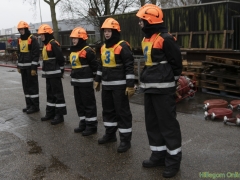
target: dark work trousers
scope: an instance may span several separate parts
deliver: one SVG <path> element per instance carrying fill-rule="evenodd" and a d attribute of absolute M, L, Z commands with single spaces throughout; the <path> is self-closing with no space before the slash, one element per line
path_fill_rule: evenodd
<path fill-rule="evenodd" d="M 34 76 L 31 75 L 31 69 L 21 69 L 22 83 L 23 89 L 25 96 L 26 106 L 28 110 L 31 107 L 37 109 L 39 109 L 39 90 L 38 75 Z"/>
<path fill-rule="evenodd" d="M 155 94 L 145 93 L 144 96 L 145 118 L 146 128 L 151 151 L 152 149 L 152 154 L 150 158 L 151 160 L 156 161 L 160 160 L 160 161 L 165 159 L 165 163 L 166 167 L 179 168 L 181 160 L 182 155 L 181 148 L 181 140 L 182 142 L 181 135 L 180 126 L 176 118 L 176 103 L 174 95 L 159 94 Z"/>
<path fill-rule="evenodd" d="M 84 87 L 74 86 L 74 94 L 76 107 L 78 115 L 80 119 L 79 127 L 86 127 L 86 129 L 96 129 L 97 127 L 98 122 L 97 119 L 97 114 L 96 101 L 93 87 Z"/>
<path fill-rule="evenodd" d="M 102 101 L 103 113 L 102 111 L 104 125 L 106 129 L 106 134 L 110 135 L 116 133 L 117 129 L 119 130 L 120 140 L 123 141 L 131 141 L 132 131 L 132 114 L 131 114 L 129 102 L 128 97 L 125 93 L 125 89 L 120 89 L 116 90 L 102 90 Z"/>
<path fill-rule="evenodd" d="M 65 101 L 63 89 L 61 77 L 56 77 L 52 78 L 46 78 L 46 84 L 47 100 L 46 115 L 52 117 L 56 115 L 66 115 L 67 113 Z"/>

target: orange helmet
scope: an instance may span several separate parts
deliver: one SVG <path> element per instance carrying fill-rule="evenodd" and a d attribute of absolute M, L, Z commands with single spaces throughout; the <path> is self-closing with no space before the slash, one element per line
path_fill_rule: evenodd
<path fill-rule="evenodd" d="M 52 28 L 47 24 L 42 24 L 38 29 L 38 34 L 42 34 L 47 33 L 52 34 L 53 32 Z"/>
<path fill-rule="evenodd" d="M 149 24 L 155 24 L 162 23 L 163 21 L 163 13 L 161 9 L 157 6 L 152 4 L 147 4 L 143 6 L 142 6 L 137 13 L 136 16 L 142 19 L 143 19 L 147 20 Z"/>
<path fill-rule="evenodd" d="M 20 21 L 18 24 L 17 28 L 19 29 L 24 28 L 29 28 L 28 22 L 27 24 L 25 21 Z"/>
<path fill-rule="evenodd" d="M 82 38 L 83 40 L 87 40 L 88 38 L 88 37 L 87 33 L 85 29 L 81 27 L 77 27 L 73 29 L 70 35 L 70 37 L 75 38 Z"/>
<path fill-rule="evenodd" d="M 119 24 L 115 19 L 111 18 L 107 18 L 102 25 L 101 28 L 102 29 L 106 28 L 115 29 L 119 32 L 122 31 L 120 29 L 120 25 Z"/>

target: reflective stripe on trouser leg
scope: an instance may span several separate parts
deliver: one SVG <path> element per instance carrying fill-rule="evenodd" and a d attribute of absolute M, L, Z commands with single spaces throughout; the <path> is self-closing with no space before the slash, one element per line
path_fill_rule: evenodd
<path fill-rule="evenodd" d="M 144 96 L 145 118 L 146 126 L 150 147 L 152 151 L 157 152 L 162 152 L 162 156 L 165 152 L 166 154 L 165 163 L 167 167 L 174 167 L 179 168 L 181 160 L 182 153 L 181 152 L 181 133 L 179 124 L 176 118 L 176 103 L 173 95 L 149 94 L 145 94 Z"/>
<path fill-rule="evenodd" d="M 118 128 L 121 142 L 122 141 L 131 141 L 132 131 L 132 114 L 131 114 L 129 102 L 128 97 L 129 96 L 125 95 L 125 89 L 119 89 L 117 90 L 113 90 L 113 94 L 114 106 L 116 111 L 116 115 L 118 124 Z"/>
<path fill-rule="evenodd" d="M 103 110 L 102 113 L 104 125 L 106 129 L 106 132 L 104 133 L 111 135 L 116 133 L 118 127 L 116 126 L 118 125 L 117 120 L 115 109 L 115 107 L 113 99 L 113 90 L 102 90 L 102 106 Z"/>
<path fill-rule="evenodd" d="M 54 97 L 53 99 L 56 106 L 55 107 L 55 115 L 66 115 L 67 113 L 65 101 L 63 89 L 61 77 L 56 77 L 52 78 L 48 78 L 50 83 L 52 96 Z"/>
<path fill-rule="evenodd" d="M 97 128 L 98 121 L 97 120 L 97 112 L 96 101 L 93 86 L 89 87 L 84 87 L 74 86 L 74 92 L 75 102 L 77 110 L 79 117 L 85 117 L 85 122 L 86 126 L 88 129 L 93 128 Z"/>

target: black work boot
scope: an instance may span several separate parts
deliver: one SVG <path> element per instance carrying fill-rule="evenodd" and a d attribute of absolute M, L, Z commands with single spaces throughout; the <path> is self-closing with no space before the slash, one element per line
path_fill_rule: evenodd
<path fill-rule="evenodd" d="M 54 116 L 46 115 L 40 119 L 42 120 L 40 121 L 46 121 L 54 119 Z"/>
<path fill-rule="evenodd" d="M 26 111 L 30 108 L 28 107 L 22 109 L 23 112 L 28 112 Z"/>
<path fill-rule="evenodd" d="M 163 172 L 162 176 L 166 178 L 170 178 L 173 177 L 178 173 L 179 169 L 180 168 L 176 168 L 166 167 L 164 171 Z"/>
<path fill-rule="evenodd" d="M 81 126 L 74 129 L 75 134 L 76 133 L 79 133 L 84 131 L 86 128 L 86 127 Z"/>
<path fill-rule="evenodd" d="M 108 134 L 105 134 L 102 138 L 98 139 L 98 144 L 103 144 L 111 142 L 116 142 L 117 141 L 116 134 L 110 134 L 112 135 Z"/>
<path fill-rule="evenodd" d="M 97 132 L 97 128 L 93 128 L 89 129 L 85 129 L 82 133 L 83 136 L 88 136 L 96 133 Z"/>
<path fill-rule="evenodd" d="M 144 160 L 142 164 L 143 167 L 148 168 L 160 166 L 165 166 L 165 159 L 157 161 L 154 161 L 150 159 L 146 160 Z"/>
<path fill-rule="evenodd" d="M 28 108 L 26 112 L 28 114 L 36 113 L 34 112 L 39 112 L 40 109 L 38 108 L 36 108 L 32 106 L 31 108 L 30 106 L 29 110 Z"/>
<path fill-rule="evenodd" d="M 54 125 L 56 125 L 60 123 L 64 122 L 64 118 L 63 115 L 56 115 L 52 121 L 51 119 L 51 124 Z"/>
<path fill-rule="evenodd" d="M 131 148 L 131 144 L 130 141 L 124 141 L 126 142 L 123 141 L 121 142 L 120 143 L 120 144 L 117 150 L 117 152 L 122 153 L 122 152 L 126 152 L 127 150 Z"/>

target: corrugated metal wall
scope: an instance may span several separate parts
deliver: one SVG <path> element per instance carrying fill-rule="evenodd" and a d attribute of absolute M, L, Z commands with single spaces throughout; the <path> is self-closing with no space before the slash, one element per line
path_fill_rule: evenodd
<path fill-rule="evenodd" d="M 179 32 L 202 31 L 208 31 L 231 30 L 231 17 L 235 15 L 239 15 L 240 3 L 231 1 L 229 2 L 222 2 L 210 4 L 203 4 L 199 5 L 182 7 L 167 9 L 163 9 L 164 17 L 164 22 L 165 26 L 169 29 L 169 32 Z M 111 16 L 116 19 L 120 23 L 122 32 L 121 30 L 122 39 L 124 39 L 130 43 L 132 47 L 136 49 L 140 48 L 143 35 L 138 24 L 138 19 L 136 16 L 136 12 L 130 13 Z M 208 48 L 221 48 L 222 46 L 223 34 L 216 35 L 209 35 Z M 204 48 L 204 35 L 193 35 L 192 44 L 192 48 Z M 179 45 L 184 48 L 188 48 L 189 36 L 179 36 L 178 41 Z M 228 36 L 227 35 L 226 48 L 231 48 L 232 44 L 232 37 Z M 100 17 L 101 24 L 108 17 Z"/>

